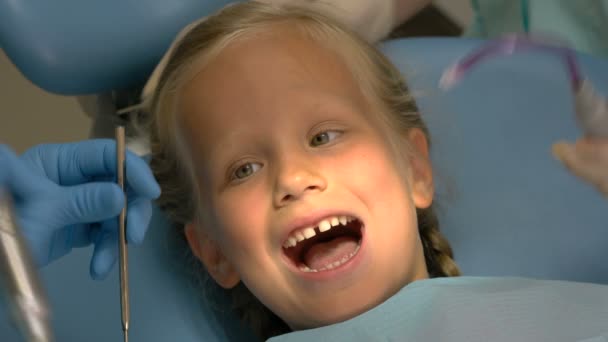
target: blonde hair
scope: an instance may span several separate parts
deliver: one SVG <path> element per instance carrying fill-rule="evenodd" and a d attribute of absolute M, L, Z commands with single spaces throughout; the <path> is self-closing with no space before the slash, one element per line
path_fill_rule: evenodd
<path fill-rule="evenodd" d="M 323 14 L 322 4 L 317 11 L 295 5 L 272 5 L 251 1 L 229 5 L 219 12 L 190 25 L 181 32 L 155 71 L 144 89 L 142 98 L 144 109 L 150 117 L 149 127 L 151 158 L 150 165 L 162 189 L 162 194 L 157 204 L 179 228 L 197 218 L 198 198 L 192 189 L 196 189 L 188 161 L 181 158 L 179 136 L 176 132 L 176 101 L 180 87 L 189 81 L 204 64 L 228 45 L 240 37 L 265 30 L 278 24 L 287 23 L 306 37 L 317 41 L 341 54 L 368 100 L 382 109 L 384 122 L 397 133 L 401 134 L 413 128 L 420 128 L 429 139 L 428 131 L 420 116 L 416 105 L 399 71 L 375 48 L 331 18 Z M 450 245 L 440 232 L 434 209 L 430 208 L 417 210 L 420 233 L 427 267 L 431 277 L 455 276 L 460 274 L 458 268 L 453 260 Z M 231 291 L 235 308 L 243 320 L 250 324 L 264 339 L 288 331 L 288 327 L 259 302 L 242 284 Z"/>

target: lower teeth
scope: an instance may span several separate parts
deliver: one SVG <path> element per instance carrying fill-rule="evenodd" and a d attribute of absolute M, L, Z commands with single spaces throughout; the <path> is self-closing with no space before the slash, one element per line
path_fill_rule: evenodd
<path fill-rule="evenodd" d="M 359 249 L 360 249 L 360 245 L 357 245 L 356 249 L 348 255 L 343 257 L 342 259 L 329 264 L 324 267 L 320 269 L 312 269 L 310 268 L 306 265 L 301 265 L 300 264 L 299 269 L 304 272 L 318 272 L 323 271 L 330 270 L 339 266 L 343 264 L 349 260 L 355 255 L 356 255 Z"/>

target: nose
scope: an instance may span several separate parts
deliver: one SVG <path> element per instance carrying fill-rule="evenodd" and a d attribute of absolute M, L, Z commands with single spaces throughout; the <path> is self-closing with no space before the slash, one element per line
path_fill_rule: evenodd
<path fill-rule="evenodd" d="M 295 157 L 284 161 L 277 173 L 276 182 L 273 200 L 275 207 L 282 207 L 307 195 L 317 192 L 321 192 L 325 190 L 327 186 L 326 180 L 322 175 L 318 167 L 308 160 L 295 160 Z"/>

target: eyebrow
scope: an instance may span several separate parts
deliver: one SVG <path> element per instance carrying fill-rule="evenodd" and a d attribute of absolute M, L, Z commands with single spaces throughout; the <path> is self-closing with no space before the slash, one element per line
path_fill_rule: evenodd
<path fill-rule="evenodd" d="M 213 146 L 209 152 L 209 156 L 212 161 L 216 161 L 218 159 L 224 159 L 222 158 L 217 158 L 223 154 L 222 152 L 228 150 L 228 151 L 236 149 L 235 145 L 237 140 L 238 141 L 240 136 L 250 135 L 241 131 L 237 130 L 238 131 L 232 131 L 214 143 Z"/>
<path fill-rule="evenodd" d="M 299 116 L 309 118 L 311 114 L 318 113 L 329 114 L 339 112 L 350 112 L 354 113 L 358 111 L 356 105 L 350 101 L 345 101 L 336 96 L 330 95 L 326 95 L 322 98 L 326 101 L 323 101 L 319 98 L 316 99 L 309 105 L 300 111 Z M 216 161 L 222 159 L 222 164 L 224 164 L 223 158 L 218 158 L 224 150 L 233 150 L 240 147 L 233 147 L 240 136 L 251 139 L 256 134 L 249 131 L 240 129 L 232 131 L 214 143 L 214 145 L 209 152 L 209 159 Z M 255 146 L 255 142 L 244 144 L 250 146 Z"/>

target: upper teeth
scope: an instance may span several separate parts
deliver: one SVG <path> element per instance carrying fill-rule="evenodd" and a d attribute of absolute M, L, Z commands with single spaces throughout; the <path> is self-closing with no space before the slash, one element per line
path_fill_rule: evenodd
<path fill-rule="evenodd" d="M 290 234 L 286 240 L 283 245 L 284 248 L 288 248 L 296 246 L 300 242 L 307 239 L 311 238 L 317 234 L 314 228 L 318 227 L 319 232 L 324 232 L 329 230 L 333 227 L 340 225 L 345 225 L 349 222 L 354 220 L 354 217 L 344 216 L 336 216 L 332 217 L 329 217 L 321 221 L 316 225 L 311 226 L 296 230 Z"/>

